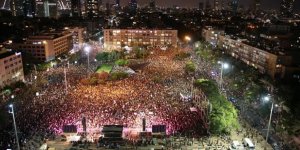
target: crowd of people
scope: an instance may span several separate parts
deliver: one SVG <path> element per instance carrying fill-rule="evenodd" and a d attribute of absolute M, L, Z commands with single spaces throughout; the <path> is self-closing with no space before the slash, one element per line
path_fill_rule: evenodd
<path fill-rule="evenodd" d="M 67 93 L 64 81 L 64 67 L 53 68 L 44 72 L 38 72 L 36 81 L 32 82 L 31 89 L 24 89 L 17 94 L 15 102 L 16 119 L 19 130 L 25 135 L 29 135 L 33 133 L 43 133 L 47 135 L 61 134 L 64 125 L 77 125 L 79 132 L 83 132 L 81 121 L 84 116 L 87 120 L 87 132 L 93 135 L 95 132 L 99 132 L 102 126 L 114 124 L 122 125 L 126 128 L 142 131 L 142 119 L 145 118 L 146 122 L 146 126 L 149 130 L 153 125 L 166 125 L 168 134 L 179 132 L 188 132 L 193 135 L 200 135 L 207 134 L 207 125 L 206 118 L 203 114 L 203 109 L 197 107 L 198 111 L 191 111 L 190 107 L 195 107 L 191 101 L 181 101 L 179 94 L 182 91 L 188 91 L 191 86 L 191 81 L 184 76 L 184 62 L 172 60 L 173 54 L 168 52 L 160 52 L 151 54 L 145 61 L 149 64 L 133 75 L 125 79 L 117 81 L 107 81 L 106 83 L 94 86 L 83 85 L 78 81 L 87 76 L 87 71 L 86 66 L 77 64 L 71 64 L 67 69 Z M 152 78 L 158 74 L 163 82 L 157 82 Z"/>

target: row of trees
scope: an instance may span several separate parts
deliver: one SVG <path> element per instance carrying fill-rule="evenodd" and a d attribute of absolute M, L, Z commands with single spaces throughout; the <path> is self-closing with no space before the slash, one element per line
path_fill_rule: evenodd
<path fill-rule="evenodd" d="M 228 101 L 224 95 L 220 92 L 216 82 L 214 80 L 206 79 L 198 79 L 194 81 L 194 86 L 205 93 L 206 96 L 209 101 L 209 112 L 208 116 L 209 122 L 209 129 L 210 133 L 215 134 L 230 134 L 231 130 L 239 128 L 238 115 L 237 111 L 233 105 L 233 104 Z M 214 54 L 208 48 L 203 45 L 199 45 L 203 49 L 196 49 L 196 53 L 204 62 L 211 63 L 216 62 L 216 58 Z M 193 61 L 190 60 L 186 62 L 184 69 L 187 74 L 194 76 L 197 71 L 203 71 L 199 70 L 199 66 Z M 174 56 L 174 60 L 184 60 L 189 57 L 190 57 L 191 53 L 181 52 Z"/>
<path fill-rule="evenodd" d="M 120 59 L 124 59 L 128 57 L 131 58 L 139 59 L 147 57 L 149 55 L 149 51 L 145 49 L 147 48 L 141 47 L 133 47 L 132 50 L 129 51 L 125 50 L 118 51 L 104 52 L 98 53 L 96 56 L 96 60 L 98 61 L 111 62 Z"/>
<path fill-rule="evenodd" d="M 209 114 L 210 128 L 210 132 L 214 134 L 223 134 L 221 133 L 229 134 L 231 130 L 233 130 L 239 128 L 238 118 L 238 114 L 237 111 L 233 105 L 228 101 L 224 95 L 219 92 L 217 84 L 214 81 L 206 79 L 197 79 L 194 84 L 196 88 L 200 88 L 206 95 L 208 99 L 212 109 Z"/>

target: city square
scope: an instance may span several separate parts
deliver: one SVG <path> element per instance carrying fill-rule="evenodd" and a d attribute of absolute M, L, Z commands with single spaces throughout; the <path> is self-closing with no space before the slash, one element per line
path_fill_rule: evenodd
<path fill-rule="evenodd" d="M 82 64 L 75 62 L 62 63 L 63 65 L 50 68 L 44 72 L 33 72 L 36 79 L 32 79 L 28 90 L 21 90 L 13 97 L 17 120 L 17 124 L 26 124 L 20 128 L 26 138 L 29 135 L 29 139 L 25 138 L 22 141 L 25 148 L 33 149 L 33 142 L 27 142 L 25 141 L 38 135 L 30 133 L 39 133 L 42 137 L 44 142 L 51 144 L 58 149 L 61 147 L 60 142 L 54 143 L 55 139 L 61 139 L 59 135 L 64 135 L 63 128 L 64 125 L 76 125 L 78 134 L 86 133 L 85 137 L 88 141 L 97 143 L 104 125 L 123 125 L 124 129 L 122 137 L 130 142 L 136 142 L 140 140 L 140 132 L 143 132 L 143 127 L 142 120 L 146 120 L 145 131 L 152 132 L 151 125 L 166 125 L 166 135 L 170 143 L 162 146 L 176 146 L 171 139 L 177 137 L 174 135 L 180 135 L 187 138 L 180 140 L 180 136 L 177 143 L 181 147 L 189 143 L 194 140 L 193 145 L 189 144 L 191 149 L 194 147 L 203 149 L 216 146 L 225 149 L 229 147 L 231 141 L 229 136 L 223 143 L 220 137 L 205 140 L 216 144 L 204 144 L 203 137 L 210 136 L 208 120 L 208 101 L 201 90 L 193 87 L 193 78 L 201 78 L 201 74 L 205 74 L 205 71 L 197 73 L 199 77 L 188 75 L 185 69 L 185 65 L 189 58 L 184 58 L 187 60 L 177 60 L 175 56 L 181 53 L 190 52 L 192 48 L 162 50 L 159 48 L 150 50 L 148 56 L 141 59 L 131 59 L 128 67 L 136 68 L 135 72 L 126 78 L 114 81 L 109 79 L 103 83 L 95 85 L 86 85 L 81 83 L 82 79 L 92 77 L 93 71 L 101 62 L 94 61 L 89 65 L 90 69 L 87 69 L 88 65 L 87 59 L 83 60 Z M 82 122 L 83 117 L 87 118 L 87 128 L 85 133 Z M 236 135 L 237 140 L 243 139 Z M 26 105 L 26 107 L 19 107 L 18 105 Z M 199 144 L 195 141 L 199 137 Z M 114 65 L 113 70 L 119 66 Z M 63 77 L 66 70 L 66 78 Z M 65 149 L 71 145 L 68 143 Z M 191 98 L 186 99 L 184 95 Z M 65 138 L 70 139 L 72 135 Z M 261 146 L 266 147 L 267 143 Z M 67 85 L 63 84 L 64 81 Z"/>
<path fill-rule="evenodd" d="M 300 103 L 299 99 L 300 79 L 300 1 L 288 0 L 153 0 L 0 0 L 0 150 L 89 150 L 106 149 L 149 150 L 161 149 L 172 150 L 300 150 Z"/>

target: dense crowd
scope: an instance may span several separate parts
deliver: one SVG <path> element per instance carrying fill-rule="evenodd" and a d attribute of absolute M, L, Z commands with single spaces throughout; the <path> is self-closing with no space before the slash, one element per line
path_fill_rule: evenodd
<path fill-rule="evenodd" d="M 179 132 L 189 132 L 189 134 L 198 135 L 207 134 L 207 125 L 206 120 L 203 114 L 204 109 L 198 108 L 197 112 L 189 109 L 194 106 L 193 101 L 181 101 L 179 93 L 191 89 L 191 81 L 184 76 L 184 62 L 172 60 L 172 54 L 165 55 L 164 54 L 158 57 L 153 54 L 147 59 L 148 65 L 143 68 L 135 74 L 125 79 L 117 81 L 107 81 L 106 83 L 95 86 L 87 86 L 79 83 L 79 80 L 87 76 L 86 66 L 73 64 L 67 70 L 68 93 L 65 92 L 64 79 L 64 67 L 53 68 L 48 71 L 38 73 L 37 81 L 32 83 L 32 89 L 25 90 L 18 94 L 16 98 L 16 118 L 18 127 L 25 135 L 29 135 L 33 133 L 43 133 L 46 135 L 61 134 L 63 125 L 77 124 L 79 131 L 82 131 L 81 121 L 83 117 L 87 117 L 87 131 L 92 134 L 99 131 L 103 125 L 118 124 L 130 129 L 142 130 L 142 119 L 146 118 L 146 127 L 150 129 L 152 125 L 166 125 L 168 134 Z M 161 78 L 162 82 L 154 82 L 153 77 L 157 75 Z M 36 82 L 41 82 L 44 84 L 34 83 Z M 34 93 L 39 92 L 38 96 Z"/>

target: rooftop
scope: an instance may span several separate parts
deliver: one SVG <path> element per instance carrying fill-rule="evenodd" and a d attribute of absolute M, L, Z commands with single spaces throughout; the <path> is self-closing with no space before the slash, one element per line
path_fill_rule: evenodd
<path fill-rule="evenodd" d="M 14 52 L 5 50 L 6 49 L 2 49 L 1 51 L 0 49 L 0 59 L 2 59 L 15 54 Z"/>
<path fill-rule="evenodd" d="M 70 33 L 70 32 L 62 30 L 47 30 L 49 31 L 44 31 L 40 33 L 37 35 L 33 36 L 29 36 L 29 39 L 54 39 L 65 35 L 69 33 Z"/>
<path fill-rule="evenodd" d="M 245 44 L 262 50 L 276 55 L 286 55 L 286 50 L 281 47 L 277 45 L 273 45 L 263 40 L 262 38 L 258 39 L 251 39 L 244 36 L 239 36 L 229 35 L 230 38 L 234 40 L 241 40 L 241 42 Z"/>

